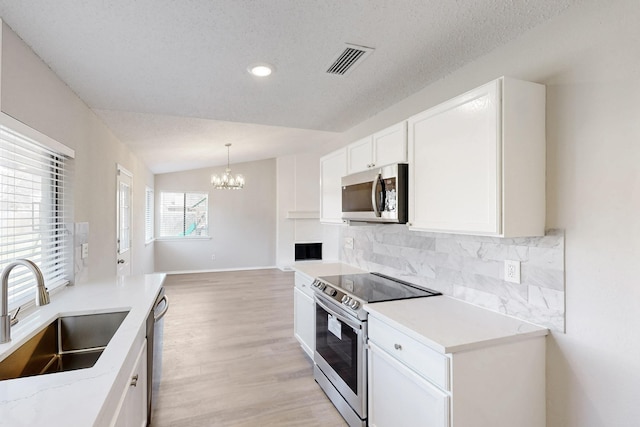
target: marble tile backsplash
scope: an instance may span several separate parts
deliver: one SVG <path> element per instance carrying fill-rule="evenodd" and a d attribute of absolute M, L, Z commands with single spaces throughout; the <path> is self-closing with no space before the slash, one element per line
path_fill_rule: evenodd
<path fill-rule="evenodd" d="M 557 331 L 564 331 L 565 327 L 564 234 L 563 230 L 550 230 L 542 237 L 504 239 L 489 237 L 431 233 L 410 231 L 403 225 L 366 225 L 342 227 L 340 243 L 347 237 L 354 238 L 354 249 L 347 249 L 341 244 L 340 257 L 343 262 L 371 271 L 376 271 L 436 290 L 464 301 L 541 325 Z M 516 260 L 521 262 L 521 283 L 517 284 L 504 281 L 504 260 Z"/>

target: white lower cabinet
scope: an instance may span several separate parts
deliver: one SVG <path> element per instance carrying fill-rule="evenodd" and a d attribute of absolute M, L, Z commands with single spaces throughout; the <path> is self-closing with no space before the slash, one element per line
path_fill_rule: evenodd
<path fill-rule="evenodd" d="M 545 427 L 545 336 L 540 336 L 501 343 L 491 342 L 473 343 L 466 348 L 448 353 L 442 353 L 417 340 L 414 332 L 409 335 L 370 313 L 368 324 L 368 407 L 369 425 L 377 427 Z M 468 325 L 467 329 L 478 330 L 477 325 Z M 434 342 L 431 337 L 425 337 L 426 342 Z"/>
<path fill-rule="evenodd" d="M 132 371 L 131 372 L 126 386 L 122 393 L 121 399 L 112 426 L 119 427 L 142 427 L 146 426 L 147 420 L 147 374 L 146 339 L 144 342 L 138 354 Z"/>
<path fill-rule="evenodd" d="M 432 427 L 449 427 L 449 395 L 438 388 L 374 344 L 370 342 L 368 355 L 369 385 L 369 425 L 373 427 L 391 426 L 396 427 L 413 427 L 417 426 Z"/>
<path fill-rule="evenodd" d="M 304 351 L 313 359 L 315 345 L 315 304 L 313 298 L 313 291 L 311 288 L 312 280 L 306 276 L 296 272 L 295 276 L 294 299 L 294 336 L 300 343 Z"/>

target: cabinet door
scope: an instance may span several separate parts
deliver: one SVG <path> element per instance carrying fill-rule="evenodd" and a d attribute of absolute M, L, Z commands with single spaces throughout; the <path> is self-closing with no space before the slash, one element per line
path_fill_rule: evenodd
<path fill-rule="evenodd" d="M 449 396 L 372 343 L 370 343 L 368 355 L 369 387 L 368 405 L 369 425 L 373 427 L 449 427 Z"/>
<path fill-rule="evenodd" d="M 373 160 L 372 162 L 374 166 L 382 166 L 390 164 L 407 162 L 407 133 L 406 120 L 400 123 L 383 130 L 373 135 Z"/>
<path fill-rule="evenodd" d="M 146 339 L 138 355 L 134 367 L 128 380 L 129 381 L 124 391 L 118 414 L 113 425 L 117 427 L 142 427 L 146 426 L 147 420 L 147 374 Z"/>
<path fill-rule="evenodd" d="M 294 290 L 294 334 L 296 338 L 300 343 L 304 351 L 313 359 L 313 355 L 315 346 L 315 305 L 314 300 L 295 287 Z"/>
<path fill-rule="evenodd" d="M 321 202 L 320 200 L 321 214 L 321 222 L 328 223 L 342 223 L 342 210 L 341 199 L 342 195 L 341 182 L 342 177 L 346 174 L 346 161 L 347 157 L 345 148 L 323 156 L 320 160 L 320 175 L 321 179 L 320 186 Z"/>
<path fill-rule="evenodd" d="M 412 228 L 426 230 L 491 235 L 500 234 L 501 192 L 501 110 L 500 81 L 494 81 L 413 117 L 408 120 L 410 170 L 409 203 L 409 223 Z"/>
<path fill-rule="evenodd" d="M 347 156 L 348 162 L 347 173 L 350 174 L 366 170 L 372 166 L 373 162 L 372 137 L 371 136 L 355 142 L 347 146 Z"/>

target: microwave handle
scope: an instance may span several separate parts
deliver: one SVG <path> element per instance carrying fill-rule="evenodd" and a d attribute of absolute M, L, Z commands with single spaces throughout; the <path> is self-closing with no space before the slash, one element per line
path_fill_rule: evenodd
<path fill-rule="evenodd" d="M 372 205 L 374 213 L 376 217 L 381 217 L 381 213 L 377 201 L 377 188 L 379 183 L 381 183 L 381 190 L 382 198 L 381 209 L 384 209 L 384 200 L 385 196 L 384 187 L 384 183 L 381 177 L 381 173 L 378 173 L 372 183 L 371 198 Z"/>

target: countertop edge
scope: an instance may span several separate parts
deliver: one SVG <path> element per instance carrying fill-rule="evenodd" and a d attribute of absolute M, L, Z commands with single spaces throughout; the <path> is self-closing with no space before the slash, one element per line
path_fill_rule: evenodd
<path fill-rule="evenodd" d="M 367 273 L 367 271 L 355 266 L 343 263 L 339 261 L 306 261 L 304 262 L 296 262 L 292 267 L 295 272 L 302 274 L 312 279 L 323 276 L 328 276 L 344 274 L 348 274 Z"/>
<path fill-rule="evenodd" d="M 429 302 L 434 304 L 446 302 L 456 304 L 459 310 L 468 306 L 471 318 L 480 310 L 485 314 L 494 317 L 497 322 L 502 318 L 507 323 L 516 323 L 522 326 L 507 332 L 496 331 L 492 336 L 484 336 L 476 339 L 467 338 L 458 343 L 452 344 L 444 344 L 436 338 L 431 337 L 426 334 L 416 330 L 385 312 L 385 304 L 388 308 L 390 304 L 396 304 L 400 301 L 383 302 L 364 305 L 367 312 L 395 329 L 430 348 L 443 354 L 450 354 L 509 343 L 549 335 L 549 330 L 540 326 L 477 306 L 468 303 L 445 295 L 436 297 L 428 298 Z M 412 300 L 403 300 L 402 304 L 419 304 L 426 299 L 417 298 Z M 447 319 L 442 316 L 436 324 L 448 324 Z M 425 320 L 431 314 L 426 313 Z M 520 327 L 529 329 L 520 331 Z M 452 313 L 451 316 L 455 316 L 459 313 Z M 429 320 L 433 320 L 433 314 Z"/>

